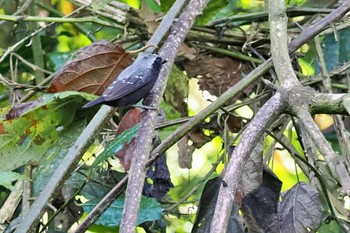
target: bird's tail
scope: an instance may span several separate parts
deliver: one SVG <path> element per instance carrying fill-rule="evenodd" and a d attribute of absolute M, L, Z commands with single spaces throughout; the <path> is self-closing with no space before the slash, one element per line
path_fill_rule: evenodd
<path fill-rule="evenodd" d="M 94 106 L 98 104 L 102 104 L 100 103 L 104 102 L 104 98 L 102 97 L 100 97 L 96 99 L 90 102 L 89 102 L 82 107 L 83 108 L 88 108 Z"/>

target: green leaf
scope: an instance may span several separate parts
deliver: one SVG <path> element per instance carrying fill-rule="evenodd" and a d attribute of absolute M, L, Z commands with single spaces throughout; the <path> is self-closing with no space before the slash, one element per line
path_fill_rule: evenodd
<path fill-rule="evenodd" d="M 96 222 L 96 224 L 107 226 L 119 226 L 123 210 L 124 205 L 125 195 L 123 194 L 115 200 L 112 204 L 100 217 Z M 154 221 L 161 218 L 162 214 L 161 206 L 154 198 L 150 198 L 142 197 L 140 207 L 140 211 L 138 217 L 137 225 L 147 221 Z M 83 204 L 84 211 L 90 213 L 93 208 L 98 204 L 99 200 L 93 199 Z"/>
<path fill-rule="evenodd" d="M 340 33 L 339 50 L 340 50 L 339 57 L 339 61 L 342 65 L 350 60 L 350 30 L 348 27 L 347 29 L 341 30 Z"/>
<path fill-rule="evenodd" d="M 335 131 L 331 131 L 331 132 L 324 133 L 324 136 L 331 145 L 332 149 L 337 153 L 341 155 L 342 155 L 342 151 L 339 143 L 338 138 Z"/>
<path fill-rule="evenodd" d="M 168 12 L 169 10 L 172 6 L 174 4 L 175 0 L 160 0 L 161 6 L 161 10 L 164 12 Z"/>
<path fill-rule="evenodd" d="M 12 182 L 13 182 L 20 179 L 24 179 L 29 180 L 29 178 L 27 176 L 23 175 L 13 172 L 6 172 L 0 171 L 0 185 L 5 187 L 10 190 L 13 191 L 15 190 L 15 188 L 12 184 Z"/>
<path fill-rule="evenodd" d="M 139 124 L 137 124 L 132 127 L 124 131 L 116 138 L 111 142 L 108 145 L 102 153 L 98 156 L 97 157 L 93 164 L 92 163 L 91 169 L 95 168 L 97 165 L 104 161 L 108 158 L 114 155 L 120 150 L 121 150 L 123 146 L 125 143 L 129 143 L 131 140 L 137 136 L 139 127 Z"/>
<path fill-rule="evenodd" d="M 10 171 L 26 164 L 34 162 L 38 163 L 51 146 L 55 145 L 64 132 L 67 131 L 72 124 L 83 119 L 90 110 L 82 110 L 81 107 L 86 101 L 86 99 L 93 99 L 92 95 L 76 92 L 63 92 L 61 93 L 51 94 L 45 95 L 33 102 L 14 107 L 8 112 L 7 109 L 0 109 L 0 116 L 2 120 L 0 122 L 0 158 L 2 162 L 0 165 L 0 171 Z M 82 114 L 79 112 L 85 112 Z"/>
<path fill-rule="evenodd" d="M 227 1 L 225 0 L 211 0 L 204 9 L 203 12 L 203 14 L 197 17 L 196 24 L 199 26 L 203 26 L 207 23 L 223 8 L 227 5 Z"/>
<path fill-rule="evenodd" d="M 328 71 L 332 71 L 336 66 L 339 66 L 350 60 L 350 29 L 344 29 L 337 32 L 338 36 L 338 40 L 337 41 L 333 34 L 329 34 L 325 36 L 323 42 L 322 40 L 322 45 L 326 67 Z M 318 62 L 315 62 L 315 74 L 319 73 L 319 67 Z"/>
<path fill-rule="evenodd" d="M 318 230 L 319 233 L 323 233 L 336 232 L 342 232 L 340 226 L 339 228 L 339 224 L 334 220 L 329 223 L 325 223 L 325 221 L 322 221 L 322 223 L 319 229 Z"/>
<path fill-rule="evenodd" d="M 33 181 L 33 192 L 32 196 L 37 197 L 47 184 L 51 178 L 53 174 L 60 164 L 65 157 L 68 151 L 73 144 L 83 131 L 85 128 L 87 122 L 84 117 L 81 121 L 77 121 L 73 124 L 68 129 L 63 131 L 56 143 L 51 146 L 45 154 L 37 167 L 37 171 L 34 176 Z"/>
<path fill-rule="evenodd" d="M 67 61 L 71 56 L 74 53 L 70 52 L 60 52 L 54 51 L 56 52 L 53 52 L 46 54 L 47 60 L 50 68 L 55 71 L 59 70 Z"/>
<path fill-rule="evenodd" d="M 156 13 L 162 12 L 161 11 L 161 7 L 153 0 L 146 0 L 146 3 L 151 10 Z"/>

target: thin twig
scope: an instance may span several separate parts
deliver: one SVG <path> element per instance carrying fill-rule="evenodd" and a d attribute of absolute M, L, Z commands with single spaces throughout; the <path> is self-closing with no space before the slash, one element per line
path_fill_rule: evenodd
<path fill-rule="evenodd" d="M 54 24 L 54 22 L 52 22 L 44 26 L 43 26 L 31 33 L 27 36 L 23 38 L 19 41 L 7 49 L 1 57 L 0 59 L 0 63 L 2 63 L 8 55 L 15 51 L 20 47 L 29 39 L 36 35 L 47 28 L 48 27 Z M 82 6 L 84 7 L 81 7 L 71 13 L 60 19 L 64 19 L 69 17 L 86 8 L 86 6 Z M 3 15 L 0 15 L 0 19 L 1 17 Z"/>
<path fill-rule="evenodd" d="M 124 29 L 124 26 L 113 23 L 107 22 L 109 21 L 102 20 L 97 17 L 93 16 L 84 17 L 76 18 L 69 18 L 69 16 L 68 15 L 62 18 L 63 17 L 49 17 L 29 16 L 20 16 L 4 15 L 0 15 L 0 20 L 10 21 L 11 22 L 18 23 L 22 21 L 27 22 L 39 22 L 60 23 L 84 23 L 89 22 L 98 24 L 104 26 L 106 26 L 114 28 Z M 87 6 L 82 6 L 83 9 Z"/>

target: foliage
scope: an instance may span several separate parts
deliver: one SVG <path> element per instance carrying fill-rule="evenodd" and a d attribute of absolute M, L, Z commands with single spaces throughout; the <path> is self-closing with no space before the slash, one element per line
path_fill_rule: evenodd
<path fill-rule="evenodd" d="M 26 17 L 1 22 L 0 33 L 1 54 L 0 61 L 0 186 L 0 203 L 10 202 L 10 192 L 20 192 L 13 187 L 16 181 L 31 180 L 30 197 L 38 197 L 47 186 L 55 171 L 100 107 L 81 109 L 84 104 L 102 94 L 120 73 L 133 62 L 133 53 L 128 50 L 142 48 L 159 25 L 158 18 L 167 14 L 174 1 L 98 1 L 81 11 L 77 10 L 84 1 L 36 1 L 35 9 L 26 9 L 18 15 L 35 15 L 34 20 Z M 246 162 L 239 191 L 236 195 L 228 228 L 230 232 L 303 232 L 340 232 L 349 227 L 347 204 L 338 181 L 331 172 L 322 155 L 310 156 L 314 146 L 303 138 L 297 123 L 291 116 L 284 115 L 270 126 Z M 224 181 L 219 177 L 241 136 L 251 119 L 275 91 L 270 88 L 278 85 L 273 71 L 264 75 L 264 82 L 256 82 L 243 90 L 233 99 L 228 100 L 223 108 L 196 126 L 180 141 L 149 166 L 137 224 L 147 232 L 156 229 L 163 232 L 209 232 L 219 190 Z M 218 1 L 212 0 L 198 17 L 179 53 L 171 70 L 159 113 L 157 127 L 160 140 L 166 140 L 184 122 L 201 111 L 237 83 L 270 56 L 268 25 L 262 1 Z M 127 109 L 117 109 L 117 112 L 96 137 L 79 162 L 62 181 L 62 187 L 51 198 L 51 203 L 56 209 L 52 219 L 48 221 L 41 217 L 42 229 L 68 231 L 74 223 L 85 218 L 118 182 L 123 179 L 130 167 L 125 161 L 131 161 L 142 113 L 138 111 L 138 119 L 133 122 L 134 115 L 127 115 Z M 350 62 L 350 30 L 346 28 L 333 33 L 328 31 L 320 35 L 322 51 L 334 93 L 347 93 L 349 84 L 346 69 L 338 68 Z M 292 64 L 302 83 L 318 91 L 325 91 L 315 41 L 311 40 L 298 51 Z M 119 230 L 125 198 L 123 192 L 90 228 L 90 232 L 105 232 Z M 316 1 L 287 1 L 293 11 L 289 12 L 290 25 L 297 21 L 303 27 L 310 25 L 316 15 L 314 10 L 309 12 L 300 10 L 300 6 L 314 6 Z M 327 127 L 321 129 L 334 150 L 346 161 L 348 156 L 338 132 L 340 126 L 332 121 Z M 1 14 L 15 17 L 22 5 L 3 0 L 0 4 Z M 18 217 L 22 207 L 11 206 L 18 211 L 4 220 L 9 222 Z M 288 31 L 292 36 L 301 31 L 291 25 Z M 43 24 L 49 24 L 55 17 L 58 22 L 39 31 Z M 319 116 L 314 119 L 320 126 L 327 119 Z M 32 45 L 33 38 L 40 39 L 39 48 Z M 348 130 L 349 122 L 347 116 L 342 122 Z M 1 229 L 8 226 L 0 219 Z M 155 136 L 154 149 L 160 143 Z M 46 78 L 43 84 L 39 79 L 40 75 Z M 67 20 L 62 16 L 72 14 Z M 82 17 L 82 22 L 73 21 Z M 41 65 L 38 56 L 45 62 Z"/>

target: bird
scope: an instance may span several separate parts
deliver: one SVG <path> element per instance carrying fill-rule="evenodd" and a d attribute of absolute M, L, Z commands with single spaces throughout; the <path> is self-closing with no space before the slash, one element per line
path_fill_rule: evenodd
<path fill-rule="evenodd" d="M 148 94 L 152 89 L 159 75 L 162 65 L 167 62 L 159 56 L 155 54 L 146 54 L 138 57 L 134 62 L 120 73 L 116 80 L 111 83 L 100 97 L 84 105 L 83 108 L 88 108 L 100 104 L 105 104 L 112 107 L 124 107 L 131 106 L 136 104 Z"/>

